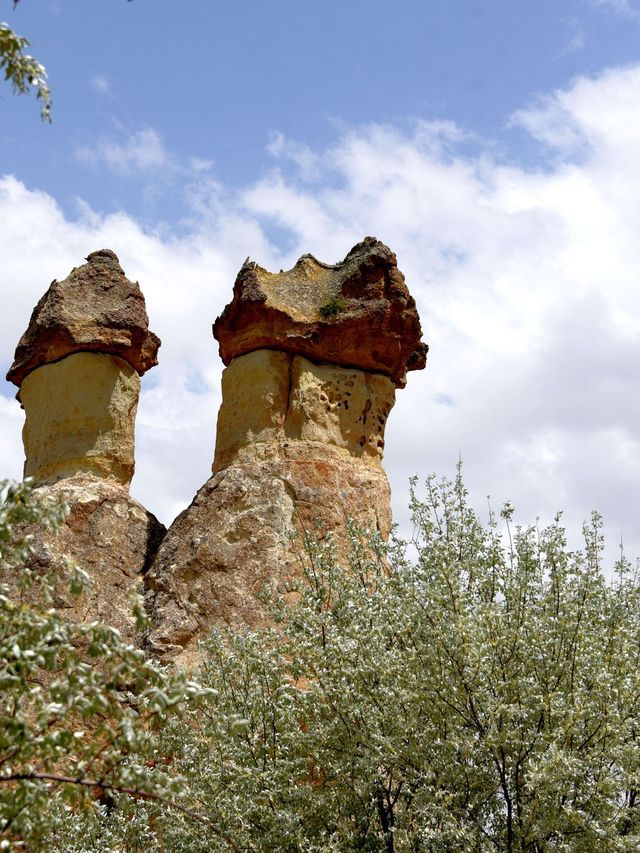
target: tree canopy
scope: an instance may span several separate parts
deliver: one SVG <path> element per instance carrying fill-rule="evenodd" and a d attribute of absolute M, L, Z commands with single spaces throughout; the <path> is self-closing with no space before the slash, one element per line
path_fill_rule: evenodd
<path fill-rule="evenodd" d="M 275 601 L 273 629 L 215 632 L 205 645 L 195 701 L 184 702 L 189 683 L 164 674 L 102 626 L 65 626 L 54 610 L 40 612 L 2 600 L 3 741 L 0 753 L 0 838 L 13 842 L 29 829 L 39 845 L 80 853 L 109 849 L 197 851 L 221 850 L 522 851 L 633 851 L 640 846 L 637 794 L 639 778 L 640 590 L 637 573 L 622 556 L 610 581 L 603 576 L 603 525 L 596 514 L 584 528 L 584 548 L 570 551 L 559 516 L 547 529 L 514 527 L 510 505 L 484 526 L 471 508 L 460 476 L 453 482 L 428 480 L 424 499 L 413 493 L 413 557 L 401 543 L 388 544 L 352 526 L 350 556 L 343 561 L 330 541 L 306 541 L 298 603 L 293 607 Z M 108 802 L 77 784 L 76 776 L 100 781 L 109 794 Z M 97 672 L 82 662 L 87 649 L 101 662 Z M 132 789 L 159 793 L 155 799 L 130 796 Z M 184 713 L 167 713 L 179 704 Z"/>
<path fill-rule="evenodd" d="M 33 496 L 30 484 L 13 485 L 0 483 L 0 849 L 51 849 L 45 841 L 57 809 L 63 814 L 84 811 L 119 794 L 128 798 L 154 800 L 179 811 L 182 807 L 176 799 L 180 781 L 157 760 L 157 730 L 172 713 L 178 713 L 188 701 L 202 700 L 209 692 L 179 673 L 169 673 L 145 657 L 140 650 L 123 641 L 116 629 L 95 622 L 78 624 L 65 621 L 50 600 L 63 572 L 72 593 L 81 594 L 87 590 L 88 577 L 74 565 L 56 566 L 45 576 L 30 571 L 29 524 L 57 528 L 65 516 L 65 507 Z M 140 624 L 145 620 L 139 599 L 131 602 Z M 205 819 L 193 814 L 190 819 Z"/>

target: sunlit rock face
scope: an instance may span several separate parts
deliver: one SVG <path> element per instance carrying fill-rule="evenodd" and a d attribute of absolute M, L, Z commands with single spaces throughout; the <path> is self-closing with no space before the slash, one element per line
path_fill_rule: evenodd
<path fill-rule="evenodd" d="M 159 655 L 192 665 L 197 659 L 196 644 L 216 623 L 258 625 L 270 618 L 263 601 L 265 589 L 293 598 L 301 573 L 302 538 L 305 533 L 323 537 L 332 532 L 341 548 L 348 517 L 386 538 L 391 527 L 390 488 L 382 464 L 385 425 L 395 399 L 396 387 L 404 387 L 407 370 L 424 367 L 426 351 L 416 310 L 392 251 L 371 237 L 354 248 L 342 263 L 330 266 L 304 255 L 292 270 L 274 275 L 246 262 L 236 281 L 233 300 L 213 326 L 225 364 L 212 476 L 170 528 L 145 579 L 154 627 L 148 645 Z"/>
<path fill-rule="evenodd" d="M 23 437 L 26 458 L 24 475 L 40 482 L 50 482 L 82 472 L 114 480 L 128 488 L 134 471 L 134 426 L 140 387 L 140 377 L 128 363 L 118 357 L 94 352 L 73 353 L 59 361 L 35 369 L 24 378 L 20 391 L 20 399 L 26 415 Z"/>
<path fill-rule="evenodd" d="M 353 457 L 371 466 L 381 468 L 386 420 L 395 400 L 395 386 L 388 377 L 351 368 L 341 368 L 334 365 L 316 364 L 304 357 L 273 350 L 262 349 L 234 359 L 222 375 L 222 403 L 218 416 L 215 456 L 213 466 L 214 474 L 232 464 L 268 456 L 275 446 L 282 457 L 293 456 L 318 444 L 316 451 L 321 457 L 326 447 L 335 448 L 336 456 Z"/>
<path fill-rule="evenodd" d="M 25 477 L 33 477 L 40 495 L 63 499 L 69 507 L 69 515 L 58 535 L 43 529 L 29 530 L 33 544 L 32 568 L 44 571 L 59 564 L 68 556 L 90 575 L 93 590 L 79 602 L 68 595 L 62 582 L 57 591 L 57 605 L 72 619 L 99 619 L 117 627 L 132 639 L 134 628 L 128 590 L 140 587 L 142 574 L 147 568 L 166 529 L 128 493 L 134 470 L 134 433 L 141 374 L 157 363 L 158 338 L 149 331 L 144 298 L 138 285 L 128 281 L 114 253 L 107 249 L 90 254 L 85 265 L 74 269 L 63 282 L 54 281 L 35 308 L 27 328 L 18 345 L 14 362 L 6 378 L 19 386 L 18 397 L 24 409 Z"/>

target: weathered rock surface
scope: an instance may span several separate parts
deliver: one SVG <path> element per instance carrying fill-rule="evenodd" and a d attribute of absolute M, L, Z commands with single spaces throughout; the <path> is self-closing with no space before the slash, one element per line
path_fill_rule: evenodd
<path fill-rule="evenodd" d="M 38 528 L 30 531 L 35 551 L 31 564 L 35 570 L 57 568 L 68 556 L 90 575 L 92 588 L 88 596 L 77 599 L 70 595 L 63 580 L 58 586 L 56 605 L 73 621 L 100 620 L 120 629 L 130 640 L 135 636 L 128 591 L 139 586 L 166 529 L 127 492 L 134 468 L 134 430 L 141 375 L 155 364 L 159 339 L 149 331 L 144 301 L 138 285 L 127 280 L 113 251 L 103 250 L 89 254 L 88 263 L 74 270 L 62 283 L 54 282 L 36 306 L 28 328 L 20 342 L 8 378 L 20 386 L 18 395 L 26 414 L 23 436 L 26 456 L 25 475 L 35 478 L 39 495 L 65 499 L 71 512 L 57 534 Z M 31 600 L 37 593 L 35 588 L 27 593 Z"/>
<path fill-rule="evenodd" d="M 286 597 L 293 594 L 302 575 L 303 531 L 321 538 L 331 531 L 340 539 L 349 516 L 361 525 L 388 536 L 391 522 L 389 485 L 382 467 L 366 465 L 331 446 L 306 448 L 297 442 L 285 448 L 255 447 L 255 459 L 249 446 L 245 448 L 240 461 L 218 472 L 199 490 L 189 508 L 173 522 L 145 579 L 148 609 L 155 626 L 148 638 L 149 648 L 158 656 L 192 666 L 197 660 L 196 642 L 205 638 L 214 625 L 255 626 L 266 621 L 262 597 L 269 589 Z"/>
<path fill-rule="evenodd" d="M 175 519 L 145 580 L 154 626 L 148 641 L 155 652 L 190 665 L 196 661 L 195 641 L 204 638 L 215 624 L 256 625 L 265 620 L 261 597 L 266 587 L 286 596 L 300 579 L 303 538 L 295 532 L 324 537 L 331 531 L 340 542 L 348 517 L 387 538 L 391 527 L 390 488 L 381 463 L 385 421 L 394 401 L 395 387 L 390 377 L 332 365 L 316 365 L 305 358 L 278 351 L 259 350 L 233 360 L 222 376 L 223 401 L 219 413 L 213 476 L 200 490 L 189 508 Z"/>
<path fill-rule="evenodd" d="M 113 479 L 128 487 L 134 472 L 134 427 L 141 379 L 129 364 L 118 357 L 94 352 L 73 353 L 62 360 L 35 369 L 24 378 L 19 395 L 26 415 L 23 436 L 26 457 L 24 477 L 33 477 L 40 482 L 50 482 L 82 472 Z"/>
<path fill-rule="evenodd" d="M 141 587 L 142 575 L 154 556 L 165 530 L 155 517 L 130 496 L 126 488 L 116 483 L 89 475 L 76 475 L 53 484 L 38 487 L 34 494 L 64 500 L 69 507 L 69 516 L 57 533 L 36 527 L 27 531 L 31 534 L 34 551 L 29 567 L 44 572 L 62 565 L 69 557 L 91 577 L 91 590 L 81 597 L 72 596 L 63 580 L 57 587 L 54 604 L 69 621 L 99 621 L 119 629 L 128 640 L 134 640 L 135 627 L 130 600 L 130 592 Z M 33 591 L 26 593 L 32 598 Z"/>
<path fill-rule="evenodd" d="M 421 340 L 421 328 L 414 301 L 397 266 L 396 257 L 388 247 L 374 238 L 368 237 L 353 248 L 342 262 L 334 265 L 324 264 L 311 255 L 302 256 L 291 270 L 273 274 L 247 259 L 238 275 L 234 287 L 233 299 L 214 324 L 214 335 L 220 344 L 220 355 L 226 366 L 232 359 L 258 349 L 274 349 L 301 355 L 317 362 L 349 366 L 390 376 L 397 386 L 404 387 L 407 371 L 425 368 L 427 347 Z"/>
<path fill-rule="evenodd" d="M 34 567 L 44 570 L 69 556 L 90 574 L 94 585 L 90 598 L 76 601 L 60 586 L 57 603 L 73 619 L 105 620 L 133 639 L 128 590 L 143 583 L 154 625 L 145 642 L 158 655 L 190 665 L 197 660 L 197 644 L 215 624 L 257 625 L 270 618 L 263 595 L 270 590 L 293 600 L 300 575 L 305 536 L 334 534 L 339 551 L 345 552 L 347 518 L 386 537 L 391 525 L 389 486 L 382 464 L 386 420 L 409 370 L 423 368 L 426 354 L 416 308 L 390 249 L 369 237 L 350 252 L 342 263 L 330 266 L 304 255 L 291 271 L 272 274 L 254 264 L 245 264 L 237 277 L 233 300 L 213 327 L 225 365 L 213 473 L 163 539 L 164 528 L 126 491 L 133 471 L 133 436 L 140 375 L 155 364 L 159 340 L 150 332 L 142 293 L 127 280 L 111 250 L 95 252 L 63 282 L 54 282 L 35 309 L 7 378 L 16 383 L 27 416 L 24 431 L 27 474 L 35 477 L 42 494 L 64 496 L 71 513 L 58 535 L 34 529 Z"/>
<path fill-rule="evenodd" d="M 233 360 L 222 374 L 222 404 L 218 416 L 215 457 L 212 469 L 214 473 L 243 460 L 246 454 L 252 459 L 271 455 L 275 450 L 284 457 L 295 443 L 322 458 L 326 447 L 331 446 L 342 452 L 344 458 L 351 456 L 366 464 L 381 468 L 386 420 L 395 402 L 395 386 L 389 377 L 354 369 L 314 363 L 301 356 L 274 350 L 258 350 Z"/>
<path fill-rule="evenodd" d="M 157 363 L 158 337 L 149 331 L 144 298 L 138 285 L 128 281 L 112 250 L 104 249 L 89 255 L 87 264 L 74 269 L 63 282 L 54 281 L 33 311 L 29 325 L 17 347 L 14 362 L 6 378 L 19 386 L 18 398 L 27 413 L 23 436 L 26 457 L 25 476 L 32 476 L 39 482 L 51 482 L 81 472 L 113 479 L 128 487 L 134 472 L 134 429 L 141 375 Z"/>
<path fill-rule="evenodd" d="M 118 356 L 129 363 L 140 376 L 157 363 L 157 353 L 160 343 L 158 337 L 149 330 L 144 298 L 138 284 L 127 279 L 115 254 L 111 250 L 103 249 L 90 254 L 87 259 L 88 263 L 73 269 L 67 278 L 60 282 L 54 280 L 33 311 L 28 327 L 17 346 L 14 360 L 6 379 L 19 386 L 28 373 L 40 366 L 57 361 L 73 353 L 84 351 L 97 351 Z"/>
<path fill-rule="evenodd" d="M 225 364 L 212 478 L 200 489 L 191 505 L 172 524 L 145 579 L 148 605 L 154 625 L 147 641 L 156 654 L 190 665 L 197 661 L 197 644 L 216 624 L 257 625 L 269 618 L 263 595 L 268 589 L 289 597 L 301 577 L 305 533 L 321 537 L 333 532 L 339 551 L 345 548 L 347 518 L 387 538 L 391 527 L 390 490 L 382 464 L 386 419 L 394 403 L 396 387 L 404 384 L 406 370 L 424 367 L 425 352 L 417 312 L 390 249 L 369 237 L 351 251 L 343 263 L 328 267 L 305 255 L 290 272 L 272 275 L 254 264 L 245 264 L 236 281 L 233 301 L 213 326 Z"/>

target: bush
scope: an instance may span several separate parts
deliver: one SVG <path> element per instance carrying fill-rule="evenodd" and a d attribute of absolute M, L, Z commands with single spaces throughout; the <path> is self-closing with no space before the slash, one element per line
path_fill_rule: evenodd
<path fill-rule="evenodd" d="M 216 632 L 206 644 L 201 680 L 218 692 L 210 705 L 183 721 L 169 721 L 162 734 L 162 748 L 187 780 L 188 804 L 224 828 L 241 850 L 531 850 L 637 850 L 640 844 L 636 805 L 638 777 L 639 589 L 637 576 L 622 559 L 613 582 L 606 584 L 601 571 L 602 531 L 597 515 L 585 529 L 584 550 L 569 553 L 559 517 L 548 529 L 512 528 L 510 506 L 503 511 L 504 538 L 494 517 L 485 529 L 469 506 L 460 477 L 453 483 L 428 481 L 426 500 L 411 497 L 418 559 L 409 562 L 401 551 L 353 529 L 350 564 L 341 566 L 330 543 L 309 542 L 300 602 L 294 609 L 280 607 L 274 631 Z M 227 848 L 203 826 L 151 809 L 165 849 L 195 851 Z"/>
<path fill-rule="evenodd" d="M 60 817 L 55 829 L 58 848 L 85 853 L 104 849 L 194 851 L 226 850 L 383 851 L 634 851 L 640 848 L 640 829 L 637 816 L 639 704 L 640 588 L 636 572 L 621 558 L 611 583 L 602 577 L 602 528 L 597 515 L 584 528 L 584 549 L 571 553 L 559 518 L 547 529 L 513 527 L 511 507 L 483 526 L 469 505 L 460 476 L 453 483 L 428 480 L 425 499 L 412 495 L 416 558 L 409 560 L 402 545 L 386 546 L 375 537 L 351 528 L 351 558 L 343 565 L 330 542 L 308 542 L 299 603 L 294 607 L 276 606 L 274 629 L 242 632 L 217 631 L 207 642 L 199 682 L 215 691 L 207 703 L 163 724 L 156 747 L 186 781 L 180 804 L 212 821 L 226 835 L 156 802 L 138 804 L 132 824 L 125 821 L 121 810 L 83 813 L 80 818 Z M 80 842 L 79 820 L 89 835 Z"/>
<path fill-rule="evenodd" d="M 64 507 L 35 497 L 28 482 L 17 487 L 0 483 L 0 849 L 50 850 L 57 846 L 57 839 L 48 840 L 57 815 L 87 811 L 98 814 L 100 801 L 110 803 L 117 797 L 152 799 L 167 808 L 181 808 L 175 801 L 181 781 L 159 760 L 157 730 L 190 697 L 203 696 L 202 688 L 179 675 L 169 674 L 145 659 L 142 652 L 123 641 L 117 631 L 97 623 L 79 624 L 65 622 L 54 608 L 31 602 L 50 598 L 56 581 L 55 572 L 43 577 L 32 575 L 27 567 L 31 550 L 28 536 L 19 537 L 24 525 L 37 524 L 55 528 L 67 514 Z M 71 565 L 67 579 L 72 590 L 79 595 L 87 585 L 87 577 Z M 20 588 L 38 587 L 26 600 Z M 144 619 L 138 604 L 138 617 Z"/>

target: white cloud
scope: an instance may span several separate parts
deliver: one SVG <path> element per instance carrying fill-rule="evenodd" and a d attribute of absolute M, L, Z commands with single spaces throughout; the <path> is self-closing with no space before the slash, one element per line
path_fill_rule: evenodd
<path fill-rule="evenodd" d="M 201 174 L 210 171 L 213 167 L 213 161 L 206 159 L 194 157 L 189 159 L 189 169 L 195 174 Z"/>
<path fill-rule="evenodd" d="M 585 33 L 574 20 L 572 24 L 574 31 L 559 55 L 561 57 L 563 57 L 582 50 L 587 44 L 587 38 Z"/>
<path fill-rule="evenodd" d="M 10 225 L 0 232 L 4 279 L 13 296 L 0 316 L 0 347 L 6 362 L 32 307 L 53 276 L 62 277 L 92 249 L 108 245 L 117 251 L 127 273 L 144 287 L 153 328 L 163 337 L 160 366 L 152 372 L 139 409 L 136 495 L 167 520 L 189 501 L 196 487 L 206 479 L 212 455 L 220 368 L 209 326 L 230 295 L 235 273 L 248 253 L 266 267 L 284 268 L 305 251 L 336 262 L 365 234 L 375 234 L 394 249 L 419 307 L 431 351 L 427 371 L 411 375 L 391 417 L 387 437 L 387 465 L 393 483 L 397 516 L 404 521 L 408 476 L 413 473 L 452 473 L 459 451 L 465 461 L 467 482 L 478 501 L 490 490 L 496 506 L 507 497 L 522 508 L 521 519 L 549 518 L 560 508 L 574 527 L 595 507 L 605 512 L 614 541 L 622 531 L 629 549 L 640 554 L 636 507 L 640 502 L 640 290 L 638 286 L 640 215 L 640 68 L 631 67 L 580 80 L 517 114 L 516 120 L 549 151 L 547 166 L 532 169 L 496 160 L 490 152 L 471 157 L 456 154 L 457 128 L 419 122 L 410 134 L 388 125 L 347 130 L 329 150 L 310 150 L 277 138 L 272 145 L 278 158 L 292 158 L 293 173 L 274 170 L 236 194 L 209 179 L 185 184 L 194 212 L 191 234 L 176 237 L 145 232 L 127 215 L 101 217 L 85 209 L 78 221 L 68 221 L 52 199 L 7 177 L 0 184 L 0 217 Z M 291 236 L 284 257 L 266 239 L 274 225 Z M 0 470 L 15 470 L 16 440 L 0 447 Z"/>
<path fill-rule="evenodd" d="M 319 162 L 321 158 L 309 146 L 287 139 L 281 132 L 272 134 L 267 150 L 275 158 L 280 158 L 288 160 L 295 164 L 301 179 L 312 181 L 319 177 Z"/>
<path fill-rule="evenodd" d="M 91 78 L 90 83 L 92 89 L 102 95 L 111 95 L 111 85 L 109 79 L 103 75 L 96 75 Z"/>
<path fill-rule="evenodd" d="M 2 467 L 0 471 L 0 480 L 7 479 L 22 479 L 23 465 L 24 460 L 21 439 L 21 431 L 23 418 L 20 406 L 16 400 L 0 396 L 0 442 Z"/>
<path fill-rule="evenodd" d="M 617 173 L 623 173 L 629 168 L 635 168 L 640 158 L 638 147 L 639 130 L 634 114 L 638 107 L 638 90 L 640 86 L 640 65 L 622 69 L 605 71 L 595 80 L 588 78 L 578 78 L 570 89 L 556 92 L 549 96 L 541 98 L 536 106 L 518 111 L 512 117 L 512 123 L 521 125 L 536 139 L 568 157 L 586 156 L 593 167 L 595 157 L 600 166 L 610 167 Z M 611 157 L 619 162 L 615 164 L 606 162 Z"/>
<path fill-rule="evenodd" d="M 151 127 L 127 133 L 121 141 L 105 137 L 100 138 L 91 146 L 79 146 L 75 152 L 78 159 L 90 165 L 103 165 L 114 172 L 126 175 L 139 172 L 149 173 L 173 167 L 173 162 L 160 135 Z"/>

